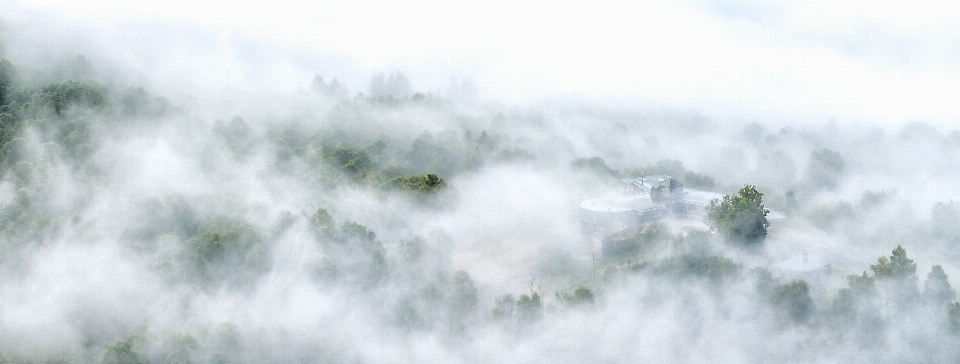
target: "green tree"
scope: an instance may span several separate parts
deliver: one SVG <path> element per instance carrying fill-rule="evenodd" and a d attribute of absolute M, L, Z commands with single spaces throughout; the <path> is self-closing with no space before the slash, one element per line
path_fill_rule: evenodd
<path fill-rule="evenodd" d="M 772 299 L 773 304 L 782 310 L 792 319 L 797 322 L 805 322 L 813 312 L 814 307 L 813 302 L 809 295 L 809 288 L 807 282 L 803 280 L 795 280 L 789 283 L 776 286 L 774 292 Z"/>
<path fill-rule="evenodd" d="M 495 320 L 506 320 L 513 317 L 515 313 L 517 305 L 517 300 L 510 294 L 506 294 L 496 298 L 492 315 Z"/>
<path fill-rule="evenodd" d="M 734 242 L 746 245 L 753 245 L 762 243 L 765 239 L 769 225 L 766 216 L 770 211 L 764 208 L 762 198 L 763 194 L 758 191 L 755 186 L 745 185 L 736 196 L 725 195 L 722 200 L 715 199 L 710 202 L 707 211 L 706 222 L 712 229 L 721 233 L 728 242 Z"/>
<path fill-rule="evenodd" d="M 947 320 L 948 328 L 949 332 L 954 333 L 960 333 L 960 302 L 952 302 L 947 304 Z"/>
<path fill-rule="evenodd" d="M 467 272 L 461 270 L 456 272 L 453 277 L 452 287 L 453 289 L 453 300 L 452 302 L 454 311 L 460 314 L 472 312 L 476 308 L 478 296 L 478 291 L 473 281 Z"/>
<path fill-rule="evenodd" d="M 871 269 L 874 273 L 874 276 L 879 279 L 892 278 L 905 279 L 915 277 L 916 265 L 911 259 L 907 258 L 905 249 L 900 244 L 893 250 L 889 260 L 885 257 L 879 257 L 877 265 L 871 265 Z"/>
<path fill-rule="evenodd" d="M 874 278 L 870 276 L 864 271 L 861 275 L 847 275 L 848 287 L 841 289 L 831 305 L 834 312 L 842 317 L 851 318 L 855 317 L 859 310 L 859 308 L 866 298 L 875 296 L 876 290 Z"/>
<path fill-rule="evenodd" d="M 919 291 L 916 284 L 917 278 L 915 274 L 916 270 L 916 265 L 911 259 L 907 258 L 906 251 L 902 246 L 898 245 L 892 252 L 891 257 L 879 257 L 876 265 L 871 265 L 871 269 L 874 273 L 876 279 L 883 282 L 883 287 L 888 296 L 895 299 L 897 303 L 903 305 L 912 303 L 919 298 Z"/>
<path fill-rule="evenodd" d="M 811 154 L 806 171 L 805 179 L 813 186 L 830 190 L 836 189 L 845 170 L 845 165 L 843 157 L 837 152 L 827 149 L 811 151 Z"/>
<path fill-rule="evenodd" d="M 228 281 L 240 284 L 249 283 L 249 279 L 269 270 L 271 265 L 268 251 L 263 245 L 263 240 L 254 227 L 244 222 L 231 219 L 224 216 L 218 216 L 201 223 L 195 235 L 186 241 L 186 245 L 193 249 L 193 260 L 200 276 L 214 281 Z"/>
<path fill-rule="evenodd" d="M 313 231 L 321 237 L 330 238 L 335 234 L 335 223 L 330 213 L 325 208 L 319 208 L 312 218 Z"/>
<path fill-rule="evenodd" d="M 530 295 L 525 294 L 521 295 L 520 299 L 516 302 L 517 312 L 519 316 L 518 319 L 523 322 L 530 322 L 537 321 L 543 317 L 543 310 L 542 299 L 538 292 L 533 291 Z"/>
<path fill-rule="evenodd" d="M 923 296 L 928 301 L 940 305 L 946 302 L 952 301 L 956 295 L 949 282 L 948 278 L 941 265 L 934 265 L 927 277 L 925 282 Z"/>

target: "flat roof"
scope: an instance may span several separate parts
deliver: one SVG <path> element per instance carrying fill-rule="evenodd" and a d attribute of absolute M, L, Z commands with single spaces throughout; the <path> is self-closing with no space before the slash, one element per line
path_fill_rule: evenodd
<path fill-rule="evenodd" d="M 683 200 L 689 202 L 700 203 L 705 204 L 709 204 L 711 200 L 716 199 L 722 199 L 724 195 L 723 194 L 693 189 L 685 188 L 684 193 Z"/>

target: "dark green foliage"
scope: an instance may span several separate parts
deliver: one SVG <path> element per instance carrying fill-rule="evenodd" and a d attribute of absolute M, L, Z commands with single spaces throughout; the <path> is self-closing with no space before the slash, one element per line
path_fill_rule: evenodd
<path fill-rule="evenodd" d="M 755 186 L 746 185 L 734 196 L 727 195 L 721 200 L 712 200 L 707 210 L 706 222 L 713 229 L 720 232 L 727 241 L 749 246 L 761 244 L 765 239 L 769 223 L 765 217 L 770 211 L 764 208 L 762 198 L 763 194 L 758 191 Z"/>
<path fill-rule="evenodd" d="M 762 243 L 767 236 L 767 228 L 770 224 L 766 216 L 771 211 L 763 208 L 763 195 L 755 186 L 745 185 L 736 196 L 723 196 L 723 200 L 712 200 L 707 208 L 707 214 L 706 221 L 710 228 L 720 232 L 728 242 L 733 242 L 745 245 L 754 245 Z"/>
<path fill-rule="evenodd" d="M 941 305 L 954 299 L 956 295 L 955 291 L 953 290 L 941 265 L 934 265 L 927 277 L 924 286 L 923 297 L 929 302 L 939 305 Z"/>
<path fill-rule="evenodd" d="M 356 174 L 368 170 L 372 165 L 372 160 L 367 150 L 361 147 L 350 146 L 352 147 L 338 147 L 328 151 L 324 148 L 324 155 L 329 161 L 342 169 L 352 174 Z"/>
<path fill-rule="evenodd" d="M 808 318 L 812 315 L 814 309 L 812 300 L 809 295 L 809 288 L 807 282 L 803 280 L 795 280 L 789 283 L 776 286 L 772 298 L 773 304 L 785 313 L 796 322 L 806 322 Z"/>
<path fill-rule="evenodd" d="M 558 300 L 568 305 L 573 306 L 589 305 L 594 303 L 594 294 L 589 288 L 582 286 L 578 286 L 571 295 L 571 293 L 559 292 L 555 294 Z"/>
<path fill-rule="evenodd" d="M 360 224 L 350 220 L 345 220 L 341 225 L 339 230 L 341 239 L 351 241 L 358 241 L 363 243 L 364 245 L 371 244 L 376 241 L 376 234 L 372 231 L 368 230 L 366 226 Z"/>
<path fill-rule="evenodd" d="M 394 190 L 413 192 L 420 196 L 427 196 L 432 195 L 444 190 L 448 184 L 441 178 L 435 174 L 429 174 L 427 175 L 416 175 L 412 176 L 395 178 L 385 183 L 384 186 L 389 189 Z"/>
<path fill-rule="evenodd" d="M 38 96 L 37 103 L 44 105 L 50 105 L 57 115 L 61 115 L 69 106 L 80 105 L 90 107 L 98 107 L 106 105 L 105 96 L 105 89 L 99 86 L 91 85 L 73 81 L 67 81 L 62 83 L 49 86 L 45 88 Z"/>

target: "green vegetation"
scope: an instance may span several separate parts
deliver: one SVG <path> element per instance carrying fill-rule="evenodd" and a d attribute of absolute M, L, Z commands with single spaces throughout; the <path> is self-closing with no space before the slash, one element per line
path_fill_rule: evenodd
<path fill-rule="evenodd" d="M 742 265 L 726 257 L 688 254 L 675 256 L 664 259 L 654 266 L 654 272 L 664 275 L 671 276 L 678 278 L 695 278 L 699 279 L 704 278 L 716 282 L 734 279 L 740 276 L 743 269 Z"/>
<path fill-rule="evenodd" d="M 845 171 L 845 163 L 843 157 L 838 153 L 830 149 L 812 150 L 806 172 L 805 179 L 812 187 L 833 190 L 838 186 L 839 182 Z"/>
<path fill-rule="evenodd" d="M 106 349 L 101 356 L 98 362 L 100 364 L 145 364 L 149 362 L 135 349 L 140 346 L 143 339 L 140 337 L 132 335 L 115 343 Z"/>
<path fill-rule="evenodd" d="M 937 305 L 942 305 L 947 302 L 954 300 L 956 296 L 956 294 L 949 283 L 948 278 L 941 265 L 933 265 L 931 271 L 928 275 L 924 285 L 923 296 L 927 301 Z"/>
<path fill-rule="evenodd" d="M 244 223 L 220 216 L 201 223 L 195 235 L 184 243 L 193 250 L 193 259 L 198 273 L 202 278 L 218 282 L 227 281 L 237 284 L 249 283 L 249 280 L 268 271 L 271 265 L 271 261 L 268 249 L 264 246 L 262 239 L 253 227 Z"/>
<path fill-rule="evenodd" d="M 426 175 L 417 175 L 405 177 L 399 177 L 386 182 L 385 187 L 396 190 L 414 192 L 422 196 L 426 196 L 435 194 L 447 188 L 447 183 L 441 178 L 434 174 L 428 174 Z"/>
<path fill-rule="evenodd" d="M 572 293 L 558 292 L 555 294 L 557 299 L 561 302 L 567 305 L 572 306 L 592 305 L 594 302 L 594 293 L 588 288 L 583 286 L 579 286 Z"/>
<path fill-rule="evenodd" d="M 772 299 L 773 304 L 787 314 L 787 316 L 796 322 L 806 322 L 814 312 L 813 302 L 809 294 L 809 288 L 807 282 L 802 280 L 795 280 L 789 283 L 776 286 L 774 292 Z"/>
<path fill-rule="evenodd" d="M 706 222 L 712 229 L 721 233 L 728 242 L 740 244 L 746 246 L 753 246 L 762 244 L 766 237 L 769 224 L 765 216 L 770 212 L 764 208 L 762 199 L 763 194 L 756 190 L 756 186 L 746 185 L 734 196 L 727 195 L 721 200 L 713 200 L 708 207 Z"/>
<path fill-rule="evenodd" d="M 543 305 L 540 294 L 534 291 L 529 294 L 522 294 L 516 303 L 517 311 L 517 319 L 521 322 L 530 322 L 539 321 L 543 315 Z"/>
<path fill-rule="evenodd" d="M 905 249 L 898 245 L 892 252 L 891 257 L 880 257 L 875 265 L 869 266 L 873 272 L 875 277 L 879 279 L 915 279 L 916 265 L 911 259 L 907 258 Z"/>

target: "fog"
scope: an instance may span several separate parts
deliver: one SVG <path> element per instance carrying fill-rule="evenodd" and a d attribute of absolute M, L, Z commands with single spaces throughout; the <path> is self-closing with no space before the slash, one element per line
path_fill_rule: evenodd
<path fill-rule="evenodd" d="M 960 360 L 960 304 L 951 285 L 960 274 L 960 187 L 960 137 L 949 87 L 930 100 L 885 104 L 901 90 L 869 98 L 894 114 L 881 115 L 850 96 L 802 105 L 810 93 L 758 97 L 782 76 L 760 72 L 725 94 L 725 69 L 705 71 L 702 88 L 677 72 L 646 79 L 650 85 L 679 79 L 675 88 L 654 85 L 639 91 L 624 84 L 645 74 L 580 74 L 545 85 L 555 70 L 531 71 L 530 53 L 517 54 L 513 63 L 491 56 L 458 63 L 460 47 L 435 56 L 424 55 L 456 42 L 426 37 L 401 51 L 369 39 L 392 29 L 378 29 L 349 38 L 340 14 L 356 16 L 362 7 L 344 10 L 333 4 L 317 19 L 265 6 L 261 20 L 242 30 L 256 9 L 226 10 L 221 20 L 172 8 L 90 9 L 43 2 L 5 5 L 0 17 L 0 341 L 0 362 L 112 363 L 673 362 L 947 362 Z M 623 178 L 668 174 L 691 189 L 736 197 L 745 185 L 755 186 L 767 208 L 765 238 L 749 244 L 735 240 L 709 216 L 674 216 L 628 229 L 636 249 L 616 254 L 598 254 L 602 231 L 588 229 L 580 203 L 621 194 Z M 732 49 L 764 30 L 791 46 L 837 45 L 849 57 L 837 65 L 857 70 L 888 58 L 875 48 L 845 41 L 857 30 L 828 28 L 837 38 L 809 36 L 805 14 L 791 5 L 765 7 L 734 3 L 698 3 L 680 6 L 649 4 L 651 14 L 698 20 Z M 885 86 L 925 83 L 908 68 L 933 78 L 958 72 L 942 64 L 941 43 L 916 32 L 902 41 L 924 51 L 884 74 Z M 888 24 L 885 34 L 917 25 L 884 9 L 863 27 Z M 585 6 L 581 27 L 595 26 L 606 8 Z M 454 8 L 429 15 L 424 30 L 462 27 L 437 21 Z M 772 47 L 750 50 L 752 55 L 791 55 Z M 836 15 L 858 14 L 858 8 L 828 8 Z M 313 39 L 318 20 L 326 42 Z M 383 4 L 371 14 L 384 14 L 395 5 Z M 526 71 L 534 72 L 525 82 L 511 77 Z M 501 57 L 519 48 L 492 48 Z M 558 61 L 559 73 L 577 72 Z M 510 29 L 524 40 L 529 29 Z"/>

